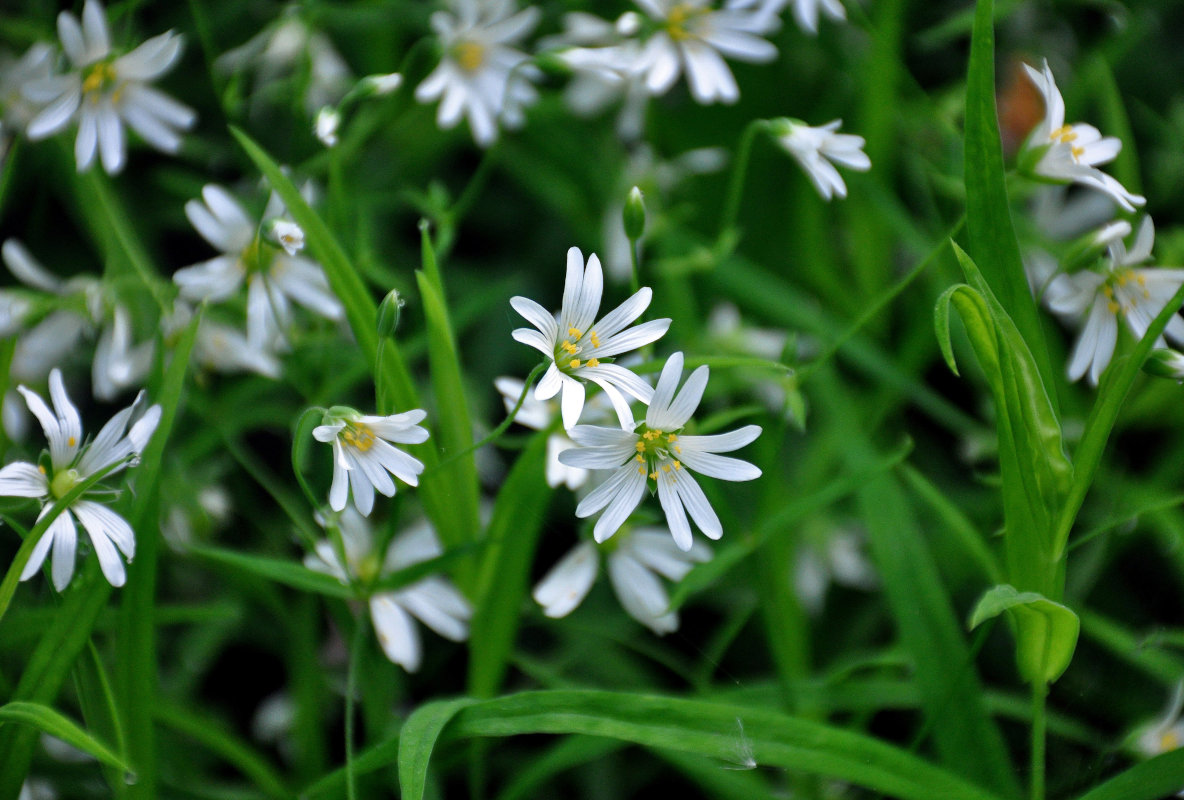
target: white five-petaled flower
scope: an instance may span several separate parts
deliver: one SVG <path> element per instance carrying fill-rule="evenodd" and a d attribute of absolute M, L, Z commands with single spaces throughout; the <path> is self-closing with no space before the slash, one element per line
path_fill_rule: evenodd
<path fill-rule="evenodd" d="M 677 548 L 666 530 L 659 528 L 639 528 L 627 533 L 617 546 L 607 548 L 606 563 L 611 584 L 622 606 L 628 614 L 660 635 L 676 630 L 679 623 L 677 612 L 669 610 L 669 598 L 659 576 L 678 582 L 689 572 L 694 564 L 709 561 L 712 555 L 710 549 L 700 542 L 694 542 L 692 548 L 685 552 Z M 581 603 L 593 584 L 598 572 L 601 548 L 595 543 L 585 541 L 576 546 L 553 567 L 534 589 L 532 595 L 549 618 L 561 618 L 569 614 Z"/>
<path fill-rule="evenodd" d="M 1081 123 L 1070 125 L 1065 124 L 1065 104 L 1046 60 L 1040 72 L 1025 63 L 1025 71 L 1045 101 L 1045 116 L 1031 132 L 1019 157 L 1019 162 L 1023 167 L 1034 158 L 1036 163 L 1028 168 L 1037 176 L 1054 181 L 1078 183 L 1104 192 L 1125 210 L 1131 212 L 1145 203 L 1145 198 L 1131 193 L 1114 178 L 1095 167 L 1113 160 L 1121 150 L 1122 142 L 1115 137 L 1103 137 L 1096 127 Z"/>
<path fill-rule="evenodd" d="M 80 172 L 90 168 L 97 149 L 105 171 L 113 175 L 122 169 L 126 160 L 125 124 L 155 148 L 174 154 L 181 146 L 180 132 L 192 126 L 196 119 L 195 111 L 148 85 L 173 67 L 180 54 L 181 37 L 171 31 L 156 36 L 125 55 L 117 56 L 112 49 L 104 9 L 97 0 L 86 0 L 81 23 L 69 11 L 58 14 L 59 39 L 73 69 L 65 74 L 30 82 L 23 89 L 25 97 L 46 107 L 29 122 L 27 133 L 34 141 L 59 132 L 77 117 L 78 131 L 75 143 L 75 158 Z"/>
<path fill-rule="evenodd" d="M 702 105 L 715 102 L 734 103 L 739 97 L 738 86 L 723 57 L 756 63 L 772 61 L 778 55 L 775 46 L 762 37 L 775 30 L 779 23 L 775 3 L 746 0 L 728 0 L 721 9 L 712 8 L 707 0 L 636 0 L 637 5 L 648 14 L 656 28 L 646 41 L 634 69 L 644 75 L 645 85 L 651 94 L 660 95 L 669 90 L 685 70 L 692 97 Z"/>
<path fill-rule="evenodd" d="M 423 104 L 440 99 L 436 122 L 443 129 L 453 128 L 464 115 L 477 145 L 488 146 L 496 139 L 499 122 L 506 127 L 519 127 L 524 120 L 523 109 L 537 100 L 537 93 L 530 81 L 541 74 L 525 54 L 511 47 L 532 31 L 540 16 L 539 8 L 530 7 L 515 14 L 515 0 L 452 0 L 452 11 L 436 11 L 431 18 L 431 25 L 440 38 L 444 51 L 443 58 L 432 73 L 416 88 L 415 99 Z"/>
<path fill-rule="evenodd" d="M 49 469 L 27 462 L 14 462 L 0 469 L 0 496 L 38 498 L 44 503 L 38 519 L 42 518 L 76 485 L 91 476 L 109 469 L 108 476 L 130 465 L 144 448 L 158 424 L 162 411 L 158 404 L 145 409 L 144 392 L 140 393 L 133 404 L 116 414 L 91 442 L 84 442 L 80 415 L 66 394 L 60 371 L 54 368 L 49 377 L 49 387 L 53 408 L 49 407 L 40 396 L 23 386 L 18 387 L 32 413 L 41 423 L 49 444 Z M 67 586 L 74 572 L 77 539 L 76 518 L 88 533 L 104 575 L 113 586 L 122 586 L 127 575 L 119 551 L 130 561 L 135 551 L 134 533 L 125 519 L 104 505 L 84 497 L 76 499 L 55 518 L 35 545 L 19 579 L 26 580 L 37 572 L 52 548 L 52 581 L 59 592 Z"/>
<path fill-rule="evenodd" d="M 468 635 L 472 608 L 466 598 L 444 577 L 430 576 L 397 590 L 376 592 L 369 597 L 370 614 L 377 638 L 387 658 L 410 672 L 417 671 L 422 659 L 422 646 L 414 617 L 442 636 L 453 641 L 464 641 Z M 331 575 L 347 585 L 356 578 L 365 585 L 399 570 L 441 555 L 443 551 L 428 523 L 420 523 L 396 537 L 384 555 L 374 552 L 373 536 L 365 519 L 348 509 L 336 517 L 347 564 L 343 566 L 336 549 L 328 539 L 318 543 L 314 552 L 305 556 L 305 564 L 309 569 Z"/>
<path fill-rule="evenodd" d="M 1136 340 L 1141 339 L 1154 319 L 1184 282 L 1184 268 L 1136 268 L 1150 258 L 1154 239 L 1154 229 L 1150 217 L 1145 217 L 1128 252 L 1121 238 L 1110 241 L 1106 267 L 1102 272 L 1086 270 L 1071 274 L 1059 274 L 1049 282 L 1043 298 L 1054 313 L 1067 318 L 1080 319 L 1088 313 L 1068 365 L 1068 376 L 1074 382 L 1088 373 L 1090 383 L 1095 385 L 1112 358 L 1117 339 L 1119 318 L 1123 319 Z M 1184 345 L 1184 320 L 1175 314 L 1168 324 L 1164 334 L 1175 343 Z"/>
<path fill-rule="evenodd" d="M 329 497 L 330 507 L 335 511 L 343 510 L 351 487 L 355 507 L 364 516 L 368 516 L 373 508 L 375 490 L 388 497 L 394 496 L 396 487 L 391 475 L 414 487 L 425 466 L 419 460 L 393 447 L 391 443 L 416 444 L 426 441 L 429 435 L 426 429 L 418 425 L 426 416 L 426 411 L 419 409 L 387 416 L 363 415 L 348 407 L 335 406 L 327 411 L 322 424 L 313 430 L 313 436 L 319 441 L 333 444 L 334 468 Z"/>
<path fill-rule="evenodd" d="M 846 185 L 832 162 L 857 171 L 868 171 L 871 167 L 871 160 L 862 150 L 866 141 L 858 135 L 836 133 L 841 124 L 841 120 L 834 120 L 822 126 L 814 127 L 796 120 L 780 119 L 772 122 L 774 134 L 782 147 L 797 160 L 823 199 L 828 201 L 834 196 L 845 199 L 847 192 Z"/>
<path fill-rule="evenodd" d="M 683 431 L 698 406 L 710 375 L 707 366 L 697 367 L 677 394 L 684 360 L 682 352 L 670 356 L 661 373 L 643 424 L 634 429 L 615 429 L 581 424 L 568 431 L 578 447 L 560 454 L 561 461 L 569 466 L 614 470 L 609 478 L 580 502 L 575 513 L 582 518 L 604 511 L 594 526 L 593 537 L 601 543 L 618 530 L 639 503 L 648 484 L 653 481 L 676 545 L 685 552 L 692 547 L 692 534 L 686 512 L 709 539 L 719 539 L 723 532 L 721 522 L 689 470 L 728 481 L 749 481 L 762 475 L 760 469 L 745 461 L 717 454 L 736 450 L 756 440 L 762 429 L 753 424 L 728 433 L 713 435 L 684 435 Z"/>
<path fill-rule="evenodd" d="M 186 202 L 185 212 L 194 227 L 221 255 L 207 261 L 180 269 L 173 276 L 183 298 L 194 301 L 222 301 L 235 294 L 245 280 L 248 287 L 247 310 L 247 337 L 254 348 L 269 349 L 282 339 L 281 331 L 289 325 L 292 301 L 336 322 L 344 317 L 344 307 L 332 292 L 320 265 L 306 258 L 292 254 L 303 242 L 303 233 L 293 224 L 282 226 L 285 210 L 278 196 L 273 195 L 264 213 L 264 225 L 259 227 L 231 194 L 217 184 L 207 184 L 202 191 L 202 199 Z M 260 234 L 269 228 L 273 230 L 282 249 L 275 247 Z"/>
<path fill-rule="evenodd" d="M 594 253 L 588 257 L 586 268 L 580 248 L 573 247 L 568 250 L 564 295 L 558 318 L 534 301 L 519 295 L 511 299 L 511 306 L 538 330 L 519 328 L 512 332 L 513 338 L 542 352 L 551 362 L 535 390 L 537 400 L 548 400 L 560 392 L 563 426 L 569 429 L 578 422 L 585 400 L 584 380 L 600 385 L 613 404 L 623 427 L 632 427 L 633 419 L 625 393 L 647 404 L 653 393 L 652 387 L 632 372 L 607 360 L 655 341 L 666 332 L 671 322 L 668 318 L 653 320 L 628 328 L 648 307 L 653 293 L 647 286 L 642 288 L 610 313 L 597 320 L 603 289 L 603 276 L 600 261 Z"/>

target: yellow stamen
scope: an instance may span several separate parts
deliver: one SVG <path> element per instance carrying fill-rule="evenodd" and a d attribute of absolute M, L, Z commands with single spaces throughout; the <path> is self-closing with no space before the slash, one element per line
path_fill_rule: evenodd
<path fill-rule="evenodd" d="M 47 474 L 46 471 L 45 467 L 42 465 L 38 465 L 38 471 L 43 475 Z"/>
<path fill-rule="evenodd" d="M 1073 141 L 1077 138 L 1077 134 L 1072 129 L 1071 125 L 1064 125 L 1050 133 L 1050 139 L 1060 141 L 1065 143 L 1069 143 Z"/>
<path fill-rule="evenodd" d="M 677 445 L 673 445 L 672 447 L 673 451 L 677 453 L 681 453 L 681 447 Z"/>
<path fill-rule="evenodd" d="M 570 340 L 566 340 L 561 343 L 561 348 L 565 351 L 570 354 L 574 354 L 578 352 L 579 348 L 574 345 Z"/>
<path fill-rule="evenodd" d="M 594 348 L 599 348 L 601 345 L 599 338 L 596 332 L 592 331 L 590 334 L 590 341 Z"/>
<path fill-rule="evenodd" d="M 373 433 L 366 425 L 356 422 L 351 423 L 347 423 L 347 427 L 341 432 L 341 438 L 348 444 L 361 452 L 366 452 L 373 447 L 375 441 L 375 437 Z"/>
<path fill-rule="evenodd" d="M 74 447 L 77 442 L 76 437 L 70 436 L 67 441 L 68 447 Z"/>
<path fill-rule="evenodd" d="M 1109 284 L 1103 285 L 1103 294 L 1109 299 L 1113 299 L 1114 295 L 1113 288 Z"/>
<path fill-rule="evenodd" d="M 676 471 L 681 469 L 681 463 L 677 460 L 672 461 L 673 465 L 673 466 Z"/>
<path fill-rule="evenodd" d="M 649 478 L 656 481 L 658 476 L 658 472 L 654 471 L 649 474 Z"/>
<path fill-rule="evenodd" d="M 569 363 L 569 367 L 573 369 L 580 368 L 582 362 L 578 359 L 572 359 Z"/>
<path fill-rule="evenodd" d="M 671 469 L 670 465 L 668 464 L 663 464 L 661 468 L 664 473 L 669 473 Z"/>
<path fill-rule="evenodd" d="M 639 474 L 645 475 L 646 471 L 645 466 L 639 466 L 638 470 Z"/>
<path fill-rule="evenodd" d="M 1107 307 L 1110 312 L 1117 314 L 1120 310 L 1120 305 L 1112 300 L 1107 302 Z"/>
<path fill-rule="evenodd" d="M 672 433 L 670 434 L 669 434 L 667 438 L 668 442 L 673 443 L 673 442 L 677 441 L 678 437 L 677 434 Z"/>
<path fill-rule="evenodd" d="M 1080 159 L 1084 153 L 1084 148 L 1079 146 L 1072 146 L 1071 151 L 1072 157 L 1076 160 Z"/>
<path fill-rule="evenodd" d="M 639 453 L 635 456 L 635 460 L 639 463 L 645 463 L 645 459 L 643 455 Z"/>
<path fill-rule="evenodd" d="M 637 441 L 635 445 L 636 450 L 640 453 L 644 452 L 645 446 L 643 442 Z"/>
<path fill-rule="evenodd" d="M 600 365 L 599 359 L 592 358 L 587 361 L 587 367 L 596 367 Z"/>
<path fill-rule="evenodd" d="M 461 68 L 472 73 L 481 67 L 485 59 L 486 49 L 482 44 L 472 41 L 463 41 L 455 45 L 453 49 L 453 58 Z"/>
<path fill-rule="evenodd" d="M 577 338 L 581 337 L 582 333 L 578 328 L 573 327 L 569 327 L 568 332 L 570 336 Z"/>

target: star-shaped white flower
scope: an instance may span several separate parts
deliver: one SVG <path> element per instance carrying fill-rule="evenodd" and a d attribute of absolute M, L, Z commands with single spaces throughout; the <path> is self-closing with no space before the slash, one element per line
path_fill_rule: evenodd
<path fill-rule="evenodd" d="M 617 429 L 584 425 L 576 426 L 568 432 L 578 446 L 561 454 L 560 461 L 570 466 L 614 470 L 609 478 L 580 502 L 575 513 L 583 519 L 604 510 L 593 529 L 594 540 L 601 543 L 614 534 L 638 505 L 648 484 L 654 483 L 676 545 L 685 552 L 692 547 L 692 534 L 687 512 L 706 536 L 718 540 L 722 534 L 722 524 L 690 471 L 729 481 L 753 480 L 761 475 L 760 469 L 747 462 L 717 454 L 736 450 L 754 441 L 761 432 L 760 426 L 750 425 L 728 433 L 713 435 L 686 435 L 682 434 L 702 397 L 710 373 L 706 366 L 697 367 L 677 394 L 684 361 L 682 352 L 668 358 L 658 381 L 643 424 L 634 429 Z"/>
<path fill-rule="evenodd" d="M 247 336 L 256 349 L 269 349 L 282 340 L 281 331 L 290 325 L 292 301 L 336 322 L 344 317 L 344 307 L 332 292 L 321 268 L 315 261 L 294 254 L 303 244 L 303 231 L 283 218 L 285 210 L 278 196 L 273 195 L 263 215 L 263 226 L 257 225 L 233 196 L 219 185 L 209 184 L 202 189 L 202 201 L 192 200 L 186 203 L 185 212 L 194 227 L 221 255 L 207 261 L 180 269 L 173 276 L 185 300 L 217 302 L 228 299 L 238 292 L 244 281 L 247 285 Z M 260 234 L 264 231 L 273 231 L 278 248 Z"/>
<path fill-rule="evenodd" d="M 1070 358 L 1067 372 L 1070 380 L 1076 381 L 1088 373 L 1090 383 L 1096 385 L 1112 357 L 1117 341 L 1119 318 L 1123 320 L 1136 340 L 1141 339 L 1156 316 L 1184 282 L 1184 268 L 1135 268 L 1150 259 L 1154 238 L 1154 229 L 1150 217 L 1144 217 L 1131 250 L 1127 251 L 1121 237 L 1110 242 L 1106 268 L 1100 272 L 1085 270 L 1076 273 L 1058 275 L 1049 282 L 1043 298 L 1051 311 L 1065 318 L 1080 319 L 1088 314 Z M 1165 328 L 1166 337 L 1178 344 L 1184 344 L 1184 320 L 1176 314 Z"/>
<path fill-rule="evenodd" d="M 430 576 L 397 590 L 373 593 L 369 600 L 371 619 L 379 642 L 387 658 L 410 672 L 417 671 L 422 659 L 422 645 L 414 619 L 418 619 L 441 636 L 457 642 L 467 639 L 472 608 L 467 599 L 445 578 Z M 348 586 L 354 577 L 366 584 L 411 565 L 437 557 L 444 553 L 428 523 L 420 523 L 396 537 L 384 555 L 374 552 L 373 535 L 366 521 L 350 508 L 337 517 L 347 564 L 343 566 L 335 547 L 327 539 L 317 543 L 314 553 L 305 556 L 305 565 L 312 570 L 331 575 Z"/>
<path fill-rule="evenodd" d="M 84 442 L 80 415 L 66 393 L 60 371 L 55 368 L 49 375 L 49 387 L 53 408 L 49 407 L 40 396 L 23 386 L 18 387 L 32 413 L 40 421 L 49 445 L 49 469 L 27 462 L 14 462 L 0 469 L 0 496 L 38 498 L 43 504 L 38 519 L 46 515 L 56 503 L 80 482 L 115 465 L 109 476 L 131 465 L 147 444 L 160 419 L 160 405 L 145 408 L 144 393 L 140 393 L 133 404 L 116 414 L 91 442 Z M 82 495 L 57 516 L 35 545 L 19 579 L 26 580 L 37 572 L 53 548 L 51 578 L 59 592 L 67 586 L 74 572 L 77 537 L 76 518 L 88 533 L 104 575 L 113 586 L 122 586 L 127 578 L 120 552 L 130 561 L 135 551 L 134 533 L 125 519 L 107 507 Z"/>
<path fill-rule="evenodd" d="M 319 441 L 332 444 L 334 453 L 334 468 L 329 497 L 330 507 L 335 511 L 343 511 L 351 488 L 355 507 L 365 517 L 373 510 L 375 490 L 388 497 L 393 497 L 397 489 L 391 475 L 414 487 L 424 469 L 422 462 L 396 448 L 392 444 L 418 444 L 428 440 L 429 432 L 418 425 L 426 416 L 426 411 L 419 409 L 387 416 L 362 415 L 352 408 L 337 406 L 325 413 L 324 424 L 313 429 L 313 436 Z"/>
<path fill-rule="evenodd" d="M 1121 150 L 1122 142 L 1115 137 L 1103 137 L 1096 127 L 1081 123 L 1070 125 L 1065 124 L 1065 104 L 1046 60 L 1040 72 L 1025 63 L 1025 71 L 1045 101 L 1045 116 L 1031 132 L 1019 157 L 1021 166 L 1035 158 L 1035 163 L 1030 168 L 1035 175 L 1052 181 L 1078 183 L 1104 192 L 1125 210 L 1131 212 L 1146 202 L 1144 197 L 1130 193 L 1115 178 L 1100 171 L 1096 166 L 1113 160 Z"/>
<path fill-rule="evenodd" d="M 653 393 L 652 387 L 632 372 L 608 360 L 657 340 L 668 330 L 671 319 L 651 320 L 627 329 L 648 307 L 652 297 L 651 289 L 644 287 L 607 315 L 597 320 L 603 289 L 603 274 L 598 256 L 591 254 L 585 267 L 580 248 L 573 247 L 568 250 L 565 287 L 561 310 L 555 317 L 534 301 L 519 295 L 511 299 L 511 306 L 538 330 L 519 328 L 512 332 L 513 338 L 542 352 L 551 362 L 535 390 L 536 399 L 547 400 L 562 392 L 561 407 L 564 428 L 570 428 L 578 422 L 585 400 L 585 381 L 591 381 L 601 387 L 612 403 L 623 426 L 632 426 L 633 419 L 626 394 L 648 404 Z"/>
<path fill-rule="evenodd" d="M 762 37 L 776 30 L 779 23 L 775 3 L 746 0 L 728 0 L 721 9 L 712 8 L 709 0 L 636 0 L 637 5 L 648 14 L 656 28 L 646 41 L 634 69 L 644 75 L 645 86 L 654 95 L 665 94 L 685 71 L 693 99 L 702 104 L 717 102 L 733 103 L 739 99 L 739 88 L 723 57 L 754 63 L 773 61 L 777 55 L 776 47 Z"/>
<path fill-rule="evenodd" d="M 415 97 L 421 104 L 440 100 L 436 121 L 441 128 L 450 129 L 465 117 L 477 144 L 484 147 L 496 140 L 499 123 L 511 128 L 520 126 L 524 120 L 523 109 L 537 100 L 537 93 L 530 81 L 542 75 L 525 54 L 512 47 L 534 29 L 540 16 L 539 9 L 532 6 L 515 14 L 515 0 L 453 0 L 450 11 L 438 11 L 431 16 L 431 24 L 442 43 L 444 55 L 434 71 L 416 88 Z"/>
<path fill-rule="evenodd" d="M 628 533 L 620 544 L 607 552 L 605 559 L 611 584 L 622 606 L 628 614 L 660 635 L 676 630 L 679 623 L 677 612 L 669 610 L 669 597 L 659 576 L 674 582 L 680 581 L 696 564 L 711 560 L 711 550 L 705 545 L 696 541 L 690 550 L 685 552 L 677 548 L 666 530 L 659 528 L 639 528 Z M 601 549 L 594 543 L 585 541 L 575 547 L 553 567 L 534 589 L 532 595 L 548 617 L 561 618 L 571 613 L 582 601 L 593 584 L 598 573 Z"/>
<path fill-rule="evenodd" d="M 782 119 L 773 121 L 773 130 L 779 144 L 797 160 L 823 199 L 828 201 L 833 197 L 845 198 L 847 194 L 846 186 L 839 172 L 831 162 L 858 171 L 868 171 L 871 167 L 871 160 L 862 150 L 866 141 L 858 135 L 835 133 L 841 125 L 841 120 L 834 120 L 822 126 L 813 127 L 796 120 Z"/>
<path fill-rule="evenodd" d="M 35 141 L 63 130 L 74 118 L 79 121 L 74 153 L 79 171 L 90 169 L 97 149 L 105 171 L 112 175 L 121 171 L 126 161 L 125 124 L 155 148 L 173 154 L 181 147 L 181 131 L 190 128 L 196 120 L 195 111 L 148 85 L 172 68 L 180 55 L 181 37 L 171 31 L 156 36 L 125 55 L 117 56 L 112 49 L 104 9 L 97 0 L 86 0 L 81 21 L 65 10 L 58 15 L 59 38 L 73 69 L 65 74 L 27 83 L 23 90 L 28 99 L 46 105 L 29 123 L 27 133 Z"/>

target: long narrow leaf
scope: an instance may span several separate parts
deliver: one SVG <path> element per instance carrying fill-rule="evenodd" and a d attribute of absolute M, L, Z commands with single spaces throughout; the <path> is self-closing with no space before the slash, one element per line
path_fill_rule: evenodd
<path fill-rule="evenodd" d="M 75 722 L 49 706 L 31 702 L 13 701 L 0 707 L 0 722 L 26 725 L 57 738 L 91 756 L 106 765 L 122 770 L 130 776 L 134 776 L 134 769 L 105 745 L 79 726 Z"/>

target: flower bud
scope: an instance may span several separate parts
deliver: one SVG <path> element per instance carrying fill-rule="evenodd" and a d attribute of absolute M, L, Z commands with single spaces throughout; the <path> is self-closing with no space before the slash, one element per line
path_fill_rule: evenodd
<path fill-rule="evenodd" d="M 269 221 L 265 227 L 265 231 L 269 240 L 281 247 L 290 255 L 294 256 L 305 247 L 305 236 L 303 230 L 295 223 L 289 220 L 276 218 Z"/>
<path fill-rule="evenodd" d="M 327 147 L 334 147 L 338 141 L 337 131 L 341 121 L 341 116 L 337 109 L 326 105 L 319 110 L 315 118 L 313 130 L 316 138 Z"/>
<path fill-rule="evenodd" d="M 401 308 L 406 304 L 397 289 L 392 289 L 384 298 L 379 307 L 377 318 L 377 331 L 381 338 L 393 337 L 398 325 Z"/>
<path fill-rule="evenodd" d="M 399 73 L 369 75 L 360 80 L 363 96 L 381 96 L 393 93 L 402 85 L 403 76 Z"/>
<path fill-rule="evenodd" d="M 1184 354 L 1170 349 L 1156 349 L 1148 357 L 1143 366 L 1144 371 L 1155 376 L 1172 379 L 1184 383 Z"/>
<path fill-rule="evenodd" d="M 630 191 L 626 200 L 623 211 L 623 222 L 626 235 L 630 241 L 635 242 L 641 238 L 645 227 L 645 208 L 642 194 L 639 188 L 635 185 Z"/>

